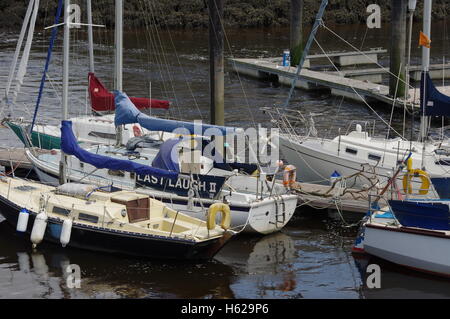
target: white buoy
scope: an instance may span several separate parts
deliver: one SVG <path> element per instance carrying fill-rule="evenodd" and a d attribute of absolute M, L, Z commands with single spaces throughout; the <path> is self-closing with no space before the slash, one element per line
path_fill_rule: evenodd
<path fill-rule="evenodd" d="M 16 229 L 18 232 L 26 232 L 28 224 L 29 214 L 28 210 L 25 208 L 23 208 L 19 213 L 18 220 L 17 224 Z"/>
<path fill-rule="evenodd" d="M 63 223 L 60 238 L 60 242 L 62 245 L 62 247 L 65 247 L 70 241 L 72 225 L 73 223 L 71 219 L 65 219 Z"/>
<path fill-rule="evenodd" d="M 43 240 L 47 224 L 47 220 L 48 218 L 46 213 L 45 212 L 41 212 L 36 216 L 30 238 L 34 246 L 38 244 Z"/>

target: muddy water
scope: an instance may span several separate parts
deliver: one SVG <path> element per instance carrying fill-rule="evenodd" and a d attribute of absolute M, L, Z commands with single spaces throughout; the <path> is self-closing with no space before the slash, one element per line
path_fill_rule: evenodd
<path fill-rule="evenodd" d="M 264 237 L 241 236 L 223 249 L 213 261 L 203 264 L 171 263 L 105 255 L 44 244 L 33 252 L 28 239 L 20 237 L 5 221 L 0 222 L 0 298 L 116 298 L 129 297 L 184 298 L 381 298 L 450 297 L 450 283 L 436 278 L 419 275 L 376 260 L 354 259 L 350 250 L 356 231 L 342 229 L 322 212 L 300 208 L 295 217 L 282 232 Z M 124 73 L 124 90 L 130 95 L 169 99 L 173 106 L 168 115 L 180 119 L 208 119 L 208 49 L 206 33 L 202 31 L 188 32 L 161 31 L 156 36 L 144 31 L 132 31 L 125 34 Z M 259 107 L 283 104 L 289 89 L 270 82 L 260 82 L 232 74 L 228 65 L 226 77 L 226 121 L 228 125 L 248 127 L 260 124 L 267 126 L 271 122 Z M 290 106 L 303 109 L 306 114 L 316 113 L 315 121 L 319 134 L 333 136 L 339 127 L 346 129 L 350 120 L 373 120 L 377 118 L 366 106 L 346 101 L 323 92 L 312 92 L 297 91 Z M 288 29 L 255 30 L 227 32 L 226 57 L 280 56 L 288 44 Z M 2 115 L 31 118 L 44 61 L 49 33 L 45 32 L 35 38 L 27 75 L 17 100 L 19 105 L 14 109 L 2 108 Z M 88 64 L 85 36 L 81 30 L 73 32 L 73 44 L 71 53 L 70 116 L 86 113 L 86 83 Z M 57 124 L 60 118 L 61 56 L 61 40 L 56 45 L 38 121 Z M 109 88 L 113 88 L 113 37 L 111 32 L 97 31 L 95 35 L 96 74 Z M 388 46 L 388 29 L 368 31 L 364 25 L 335 27 L 334 30 L 357 47 L 364 49 Z M 4 87 L 8 67 L 12 59 L 17 34 L 3 33 L 0 39 L 0 87 Z M 442 63 L 448 44 L 441 40 L 445 25 L 437 24 L 433 26 L 434 44 L 432 53 L 433 63 Z M 382 289 L 368 289 L 365 284 L 366 277 L 365 268 L 372 261 L 382 265 Z M 81 267 L 82 281 L 80 290 L 67 288 L 65 268 L 68 264 L 77 264 Z M 328 51 L 349 50 L 347 45 L 322 29 L 318 35 L 318 41 Z M 19 146 L 20 142 L 6 129 L 1 128 L 0 141 L 3 146 Z M 403 112 L 395 112 L 394 126 L 401 129 Z M 390 115 L 390 108 L 376 108 L 380 115 L 387 120 Z M 420 51 L 413 45 L 413 62 L 420 63 Z M 380 56 L 380 64 L 387 66 L 388 56 Z M 377 128 L 381 133 L 385 132 L 385 127 L 378 123 Z M 323 53 L 315 44 L 312 53 Z"/>

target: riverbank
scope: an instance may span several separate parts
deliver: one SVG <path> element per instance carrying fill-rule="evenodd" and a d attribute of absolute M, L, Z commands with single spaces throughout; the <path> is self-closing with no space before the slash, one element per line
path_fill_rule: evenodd
<path fill-rule="evenodd" d="M 203 29 L 208 27 L 208 14 L 205 0 L 126 0 L 125 5 L 124 24 L 127 28 L 159 26 L 163 28 L 180 29 Z M 284 26 L 289 24 L 290 8 L 290 0 L 248 0 L 244 2 L 237 0 L 225 0 L 224 13 L 224 22 L 227 27 L 242 28 L 261 27 Z M 381 8 L 382 21 L 389 21 L 390 1 L 374 0 L 342 0 L 330 2 L 323 19 L 329 23 L 346 24 L 365 23 L 368 14 L 365 9 L 369 4 L 378 3 Z M 21 26 L 24 14 L 29 0 L 3 0 L 0 4 L 0 29 L 15 29 Z M 104 24 L 109 27 L 114 24 L 114 0 L 98 0 L 93 2 L 94 21 L 99 24 Z M 41 8 L 38 21 L 39 26 L 51 25 L 58 0 L 40 0 Z M 450 14 L 450 6 L 447 0 L 435 0 L 433 7 L 433 20 L 444 20 L 445 16 Z M 304 18 L 306 23 L 312 23 L 318 8 L 320 1 L 314 0 L 305 0 L 304 11 Z M 420 20 L 423 4 L 420 0 L 417 5 L 416 19 Z M 85 1 L 75 0 L 71 2 L 80 4 L 82 11 Z"/>

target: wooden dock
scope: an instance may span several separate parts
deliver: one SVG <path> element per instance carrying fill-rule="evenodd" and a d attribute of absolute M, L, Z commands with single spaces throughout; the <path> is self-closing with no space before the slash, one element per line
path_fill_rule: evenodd
<path fill-rule="evenodd" d="M 344 96 L 355 101 L 368 103 L 377 102 L 401 107 L 405 104 L 410 107 L 419 107 L 419 89 L 409 89 L 409 98 L 405 101 L 402 96 L 395 99 L 389 95 L 389 87 L 381 84 L 381 77 L 384 73 L 388 73 L 388 69 L 363 69 L 336 71 L 317 71 L 306 68 L 301 70 L 299 78 L 296 82 L 296 88 L 311 90 L 324 89 L 331 90 L 331 94 L 339 96 Z M 297 68 L 289 66 L 285 67 L 281 65 L 280 58 L 261 58 L 257 59 L 230 59 L 234 72 L 259 79 L 269 79 L 278 81 L 281 85 L 291 86 L 292 82 L 296 75 Z M 430 68 L 433 72 L 431 74 L 436 77 L 442 74 L 442 69 L 443 65 L 434 65 Z M 443 94 L 450 95 L 450 86 L 442 87 L 436 86 Z M 444 70 L 450 70 L 450 64 L 446 64 Z M 450 76 L 450 71 L 444 72 L 445 76 Z M 418 72 L 418 68 L 412 68 L 412 72 Z M 441 67 L 441 73 L 437 71 Z"/>
<path fill-rule="evenodd" d="M 329 209 L 336 210 L 338 209 L 342 211 L 365 214 L 368 209 L 368 202 L 369 196 L 368 192 L 361 192 L 357 190 L 349 190 L 349 192 L 341 196 L 336 196 L 333 190 L 328 194 L 326 193 L 330 190 L 330 186 L 326 185 L 303 183 L 297 183 L 296 192 L 299 196 L 298 205 L 302 206 L 304 205 L 319 209 Z"/>

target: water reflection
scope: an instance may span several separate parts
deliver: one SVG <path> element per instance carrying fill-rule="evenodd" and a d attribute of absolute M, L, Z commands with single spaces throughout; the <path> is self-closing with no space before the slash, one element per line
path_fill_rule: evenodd
<path fill-rule="evenodd" d="M 34 252 L 28 239 L 16 234 L 13 228 L 5 221 L 0 223 L 0 286 L 0 298 L 119 298 L 123 297 L 134 298 L 162 297 L 167 298 L 234 298 L 233 292 L 229 288 L 230 279 L 233 275 L 232 269 L 228 266 L 216 261 L 203 264 L 173 262 L 169 263 L 158 261 L 132 259 L 120 256 L 104 255 L 76 249 L 67 249 L 51 244 L 42 244 Z M 78 264 L 81 269 L 81 289 L 69 289 L 66 282 L 67 276 L 66 269 L 69 264 Z"/>
<path fill-rule="evenodd" d="M 374 298 L 397 298 L 401 299 L 428 298 L 432 299 L 441 298 L 450 298 L 450 280 L 430 275 L 424 274 L 402 267 L 393 264 L 373 257 L 364 256 L 355 257 L 355 264 L 359 269 L 364 282 L 366 282 L 367 274 L 366 269 L 369 264 L 378 264 L 381 269 L 381 289 L 369 289 L 365 284 L 362 288 L 362 293 L 364 297 L 369 299 Z"/>
<path fill-rule="evenodd" d="M 300 297 L 295 291 L 296 285 L 296 276 L 292 268 L 292 264 L 295 260 L 297 256 L 294 239 L 283 233 L 278 233 L 263 237 L 242 237 L 226 246 L 216 257 L 216 259 L 227 265 L 231 265 L 239 274 L 239 278 L 232 283 L 231 288 L 235 293 L 237 297 L 249 298 L 266 297 L 277 297 L 293 295 L 295 294 Z"/>

